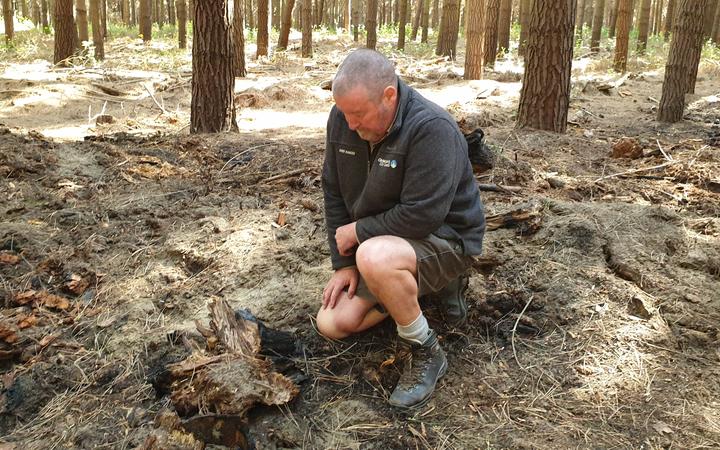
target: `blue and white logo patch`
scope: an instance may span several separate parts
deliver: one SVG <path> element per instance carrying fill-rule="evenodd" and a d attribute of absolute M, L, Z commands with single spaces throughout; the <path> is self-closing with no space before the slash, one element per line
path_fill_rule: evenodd
<path fill-rule="evenodd" d="M 380 158 L 378 158 L 378 165 L 379 167 L 390 168 L 396 168 L 398 164 L 396 159 L 391 160 Z"/>

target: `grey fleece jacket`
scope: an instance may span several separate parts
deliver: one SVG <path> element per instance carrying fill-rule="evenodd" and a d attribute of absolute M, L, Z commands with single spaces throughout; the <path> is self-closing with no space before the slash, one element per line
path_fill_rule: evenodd
<path fill-rule="evenodd" d="M 322 176 L 327 230 L 333 269 L 355 265 L 355 256 L 343 256 L 338 253 L 334 232 L 341 226 L 355 221 L 358 240 L 362 242 L 374 236 L 389 235 L 421 240 L 432 233 L 444 239 L 461 241 L 466 256 L 481 254 L 485 225 L 484 211 L 468 157 L 466 141 L 455 122 L 445 110 L 421 96 L 418 92 L 399 80 L 399 105 L 395 120 L 384 140 L 372 147 L 349 128 L 343 114 L 334 106 L 331 110 L 327 125 L 326 150 Z"/>

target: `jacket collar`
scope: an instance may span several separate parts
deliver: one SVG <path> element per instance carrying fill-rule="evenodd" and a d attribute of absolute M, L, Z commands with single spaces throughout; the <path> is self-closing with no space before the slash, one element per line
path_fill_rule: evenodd
<path fill-rule="evenodd" d="M 398 75 L 398 104 L 394 120 L 385 137 L 386 138 L 390 136 L 395 132 L 401 128 L 404 118 L 405 112 L 411 93 L 411 89 Z"/>

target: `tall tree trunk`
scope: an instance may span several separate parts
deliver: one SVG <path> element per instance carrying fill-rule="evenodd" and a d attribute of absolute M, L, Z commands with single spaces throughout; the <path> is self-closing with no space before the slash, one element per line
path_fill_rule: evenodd
<path fill-rule="evenodd" d="M 444 0 L 443 4 L 440 28 L 436 50 L 437 55 L 447 56 L 454 60 L 456 57 L 456 50 L 459 28 L 460 4 L 460 0 Z"/>
<path fill-rule="evenodd" d="M 76 0 L 76 23 L 77 23 L 79 42 L 89 41 L 88 27 L 87 8 L 85 0 Z"/>
<path fill-rule="evenodd" d="M 570 94 L 571 66 L 573 54 L 573 44 L 575 11 L 576 5 L 575 0 L 534 0 L 530 20 L 525 72 L 519 102 L 517 125 L 521 127 L 527 127 L 563 133 L 566 129 Z"/>
<path fill-rule="evenodd" d="M 160 28 L 162 28 L 165 22 L 165 5 L 164 0 L 155 0 L 158 6 L 158 13 L 157 22 Z"/>
<path fill-rule="evenodd" d="M 107 40 L 109 35 L 107 27 L 107 0 L 100 0 L 100 17 L 102 32 L 103 39 Z"/>
<path fill-rule="evenodd" d="M 673 30 L 673 37 L 666 67 L 661 99 L 658 110 L 658 120 L 662 122 L 676 122 L 682 119 L 685 103 L 685 95 L 688 91 L 689 78 L 692 72 L 696 72 L 699 59 L 696 55 L 700 52 L 702 42 L 703 26 L 703 17 L 707 0 L 680 0 L 677 12 L 676 24 Z"/>
<path fill-rule="evenodd" d="M 54 54 L 54 63 L 59 64 L 74 54 L 77 47 L 78 39 L 77 31 L 73 14 L 73 0 L 55 0 L 54 23 L 55 31 Z"/>
<path fill-rule="evenodd" d="M 510 33 L 512 13 L 512 0 L 501 0 L 498 23 L 498 45 L 500 52 L 505 53 L 509 51 L 510 43 Z"/>
<path fill-rule="evenodd" d="M 268 22 L 269 7 L 268 0 L 258 0 L 257 3 L 258 12 L 257 17 L 257 48 L 256 57 L 267 56 L 268 54 L 268 41 L 269 37 Z"/>
<path fill-rule="evenodd" d="M 499 16 L 500 0 L 486 0 L 486 13 L 484 19 L 484 31 L 483 58 L 485 66 L 493 68 L 494 66 L 497 54 L 498 32 L 498 24 Z"/>
<path fill-rule="evenodd" d="M 167 2 L 166 6 L 167 8 L 167 13 L 168 23 L 174 26 L 176 25 L 176 14 L 174 2 L 173 0 L 166 0 Z"/>
<path fill-rule="evenodd" d="M 715 16 L 713 30 L 712 35 L 712 39 L 716 46 L 720 46 L 720 4 L 718 4 L 718 5 Z"/>
<path fill-rule="evenodd" d="M 129 1 L 127 0 L 120 0 L 121 19 L 123 23 L 126 27 L 130 27 L 130 14 Z"/>
<path fill-rule="evenodd" d="M 659 35 L 662 21 L 662 10 L 663 0 L 655 0 L 655 3 L 653 11 L 653 20 L 651 32 L 652 35 Z"/>
<path fill-rule="evenodd" d="M 642 0 L 640 12 L 639 23 L 639 28 L 637 46 L 637 53 L 641 55 L 644 54 L 646 49 L 649 31 L 649 22 L 651 6 L 651 0 Z"/>
<path fill-rule="evenodd" d="M 439 0 L 433 0 L 431 26 L 433 30 L 437 30 L 440 22 L 440 4 Z"/>
<path fill-rule="evenodd" d="M 151 0 L 140 0 L 140 33 L 144 42 L 149 42 L 152 38 L 152 31 L 151 8 Z"/>
<path fill-rule="evenodd" d="M 38 27 L 40 23 L 41 19 L 41 15 L 40 6 L 38 0 L 32 0 L 32 19 L 35 27 Z"/>
<path fill-rule="evenodd" d="M 703 41 L 712 37 L 713 23 L 715 15 L 715 11 L 718 5 L 718 0 L 707 0 L 707 4 L 705 10 L 704 18 L 703 37 Z"/>
<path fill-rule="evenodd" d="M 104 47 L 104 37 L 102 33 L 102 27 L 100 21 L 100 0 L 89 0 L 91 21 L 93 33 L 94 53 L 95 60 L 102 60 L 105 58 Z"/>
<path fill-rule="evenodd" d="M 521 28 L 520 32 L 518 53 L 520 56 L 524 56 L 527 45 L 528 35 L 528 25 L 530 13 L 531 4 L 531 0 L 520 0 L 520 9 L 519 16 L 520 28 Z"/>
<path fill-rule="evenodd" d="M 377 40 L 376 33 L 377 11 L 377 0 L 367 0 L 366 27 L 366 47 L 370 49 L 375 49 Z"/>
<path fill-rule="evenodd" d="M 312 45 L 312 4 L 311 0 L 302 0 L 302 57 L 309 58 L 313 56 Z"/>
<path fill-rule="evenodd" d="M 235 63 L 234 66 L 234 75 L 237 77 L 246 77 L 245 50 L 244 27 L 244 21 L 242 4 L 242 0 L 234 0 L 237 7 L 234 7 L 233 12 L 233 34 L 234 56 Z M 288 8 L 292 11 L 292 5 Z"/>
<path fill-rule="evenodd" d="M 342 27 L 345 31 L 349 30 L 350 26 L 350 11 L 349 0 L 342 0 Z"/>
<path fill-rule="evenodd" d="M 466 27 L 466 53 L 464 71 L 464 79 L 469 80 L 482 79 L 483 75 L 484 51 L 483 47 L 486 41 L 483 31 L 488 29 L 484 26 L 487 11 L 486 0 L 468 0 L 468 13 Z"/>
<path fill-rule="evenodd" d="M 288 46 L 289 34 L 291 28 L 292 16 L 292 12 L 295 4 L 295 0 L 287 0 L 285 3 L 283 12 L 282 21 L 278 43 L 278 49 L 287 49 Z"/>
<path fill-rule="evenodd" d="M 587 0 L 577 0 L 578 5 L 576 19 L 575 21 L 576 25 L 576 33 L 579 39 L 581 39 L 583 30 L 582 30 L 584 23 L 584 13 L 586 5 Z M 588 0 L 591 1 L 593 0 Z"/>
<path fill-rule="evenodd" d="M 138 19 L 137 17 L 138 13 L 137 9 L 136 2 L 135 0 L 129 0 L 130 5 L 131 17 L 131 24 L 133 27 L 137 25 L 138 25 Z"/>
<path fill-rule="evenodd" d="M 4 21 L 5 31 L 6 43 L 12 42 L 14 35 L 14 13 L 13 9 L 12 0 L 2 0 Z"/>
<path fill-rule="evenodd" d="M 246 5 L 246 14 L 243 16 L 246 17 L 248 21 L 248 28 L 251 29 L 256 29 L 254 4 L 253 0 L 246 0 L 245 7 Z"/>
<path fill-rule="evenodd" d="M 616 41 L 614 61 L 614 70 L 618 72 L 625 72 L 627 69 L 627 63 L 629 39 L 630 27 L 633 12 L 632 5 L 633 0 L 618 0 L 618 6 L 616 32 L 617 32 Z"/>
<path fill-rule="evenodd" d="M 424 0 L 423 3 L 421 22 L 421 26 L 422 30 L 421 35 L 421 43 L 427 43 L 428 41 L 430 14 L 430 0 Z"/>
<path fill-rule="evenodd" d="M 619 4 L 620 0 L 613 0 L 613 4 L 611 9 L 611 13 L 609 29 L 609 36 L 611 39 L 616 37 L 617 20 L 617 16 Z"/>
<path fill-rule="evenodd" d="M 593 19 L 592 35 L 591 40 L 591 51 L 595 53 L 599 52 L 600 46 L 602 27 L 604 19 L 605 5 L 605 0 L 597 0 L 597 4 L 595 8 L 595 15 Z"/>
<path fill-rule="evenodd" d="M 405 46 L 406 19 L 407 13 L 408 0 L 399 0 L 399 14 L 398 35 L 398 39 L 397 48 L 400 50 L 404 50 Z"/>
<path fill-rule="evenodd" d="M 184 49 L 186 48 L 186 37 L 187 11 L 186 0 L 176 0 L 176 6 L 178 22 L 178 42 L 179 48 Z"/>
<path fill-rule="evenodd" d="M 353 38 L 354 42 L 359 42 L 359 34 L 360 14 L 361 0 L 351 0 L 352 27 Z"/>
<path fill-rule="evenodd" d="M 280 0 L 270 0 L 270 10 L 271 16 L 270 27 L 274 29 L 279 29 L 280 26 L 281 8 L 282 5 Z"/>
<path fill-rule="evenodd" d="M 192 57 L 193 68 L 190 133 L 207 133 L 237 130 L 234 101 L 234 89 L 235 75 L 234 70 L 232 21 L 230 17 L 227 0 L 195 0 Z"/>
<path fill-rule="evenodd" d="M 672 29 L 673 31 L 675 12 L 677 8 L 677 0 L 668 0 L 666 17 L 665 21 L 664 32 L 664 39 L 666 42 L 669 40 Z"/>
<path fill-rule="evenodd" d="M 41 20 L 43 31 L 45 34 L 49 34 L 50 32 L 48 17 L 49 16 L 48 1 L 49 0 L 41 0 L 41 11 L 42 13 Z M 5 1 L 7 0 L 2 0 Z"/>
<path fill-rule="evenodd" d="M 29 18 L 28 9 L 28 5 L 27 0 L 18 0 L 20 7 L 20 13 L 22 18 Z"/>
<path fill-rule="evenodd" d="M 423 11 L 424 0 L 417 0 L 416 5 L 415 12 L 413 20 L 410 40 L 414 42 L 417 40 L 417 35 L 420 24 L 422 9 Z"/>

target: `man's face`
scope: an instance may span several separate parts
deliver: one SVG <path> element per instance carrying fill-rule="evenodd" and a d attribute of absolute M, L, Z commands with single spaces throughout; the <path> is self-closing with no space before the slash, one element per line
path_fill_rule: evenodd
<path fill-rule="evenodd" d="M 397 93 L 395 87 L 387 87 L 380 98 L 371 98 L 364 87 L 355 87 L 341 96 L 336 94 L 334 98 L 337 106 L 344 115 L 351 130 L 356 131 L 361 138 L 371 143 L 379 142 L 384 137 L 394 118 L 396 105 Z"/>

